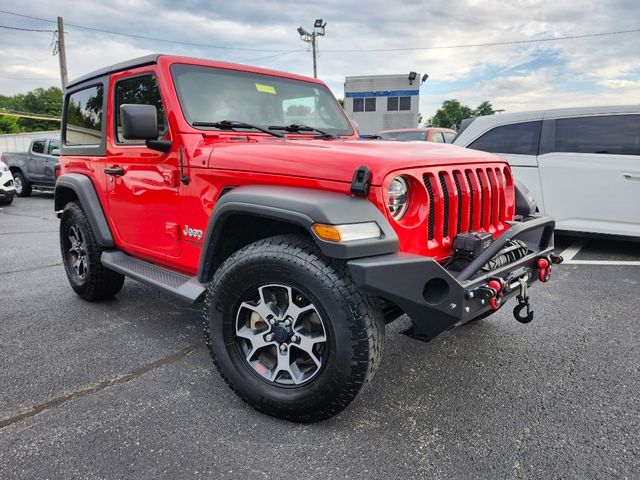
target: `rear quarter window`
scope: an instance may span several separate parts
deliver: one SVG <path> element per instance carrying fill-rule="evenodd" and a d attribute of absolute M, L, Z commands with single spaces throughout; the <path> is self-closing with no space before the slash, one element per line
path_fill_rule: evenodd
<path fill-rule="evenodd" d="M 640 115 L 611 115 L 607 116 L 580 117 L 561 119 L 556 120 L 556 134 L 555 151 L 560 152 L 631 155 L 640 155 Z"/>
<path fill-rule="evenodd" d="M 525 122 L 495 127 L 481 136 L 467 147 L 469 148 L 494 153 L 532 155 L 537 155 L 538 151 L 542 121 L 534 121 L 532 122 Z"/>
<path fill-rule="evenodd" d="M 66 119 L 64 137 L 66 146 L 100 146 L 103 141 L 103 117 L 104 89 L 103 85 L 96 85 L 70 94 L 67 102 Z"/>

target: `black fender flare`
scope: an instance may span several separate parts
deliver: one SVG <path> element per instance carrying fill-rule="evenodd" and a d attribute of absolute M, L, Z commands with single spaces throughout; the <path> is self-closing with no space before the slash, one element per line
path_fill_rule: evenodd
<path fill-rule="evenodd" d="M 308 231 L 324 255 L 331 258 L 344 259 L 358 258 L 397 252 L 399 248 L 397 235 L 384 215 L 367 198 L 360 198 L 341 193 L 312 189 L 277 186 L 254 186 L 235 187 L 219 198 L 209 219 L 198 268 L 198 280 L 203 283 L 209 282 L 214 272 L 216 245 L 224 234 L 224 228 L 227 220 L 237 214 L 251 215 L 270 218 L 294 224 Z M 313 224 L 318 223 L 333 225 L 368 222 L 375 221 L 381 230 L 381 237 L 376 239 L 357 240 L 346 243 L 335 243 L 320 239 L 312 231 Z"/>
<path fill-rule="evenodd" d="M 78 199 L 83 210 L 92 228 L 96 241 L 100 247 L 107 248 L 114 247 L 115 243 L 98 196 L 92 181 L 88 176 L 80 174 L 72 173 L 62 175 L 56 180 L 54 199 L 54 209 L 59 216 L 64 208 L 68 197 L 64 192 L 73 191 Z"/>

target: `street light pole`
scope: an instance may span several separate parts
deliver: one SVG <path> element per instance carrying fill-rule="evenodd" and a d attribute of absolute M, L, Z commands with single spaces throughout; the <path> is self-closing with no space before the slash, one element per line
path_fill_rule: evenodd
<path fill-rule="evenodd" d="M 302 27 L 299 27 L 297 30 L 301 38 L 301 40 L 307 43 L 310 43 L 312 47 L 313 63 L 314 78 L 317 78 L 317 37 L 325 35 L 325 27 L 328 24 L 321 19 L 316 19 L 314 23 L 314 27 L 313 32 L 309 32 Z"/>

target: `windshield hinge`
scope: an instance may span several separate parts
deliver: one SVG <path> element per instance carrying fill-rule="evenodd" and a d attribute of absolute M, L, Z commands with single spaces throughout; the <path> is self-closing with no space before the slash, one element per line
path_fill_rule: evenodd
<path fill-rule="evenodd" d="M 180 180 L 184 185 L 188 185 L 189 183 L 189 178 L 185 173 L 183 158 L 182 146 L 180 146 L 178 151 L 179 157 L 180 179 Z"/>
<path fill-rule="evenodd" d="M 368 196 L 369 192 L 370 184 L 369 186 L 370 171 L 367 166 L 360 166 L 355 170 L 350 190 L 352 194 L 360 196 Z"/>

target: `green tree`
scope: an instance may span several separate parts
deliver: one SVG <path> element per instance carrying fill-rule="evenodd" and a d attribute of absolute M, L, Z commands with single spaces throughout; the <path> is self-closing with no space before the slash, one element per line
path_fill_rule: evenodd
<path fill-rule="evenodd" d="M 452 99 L 444 101 L 442 106 L 430 120 L 430 124 L 435 127 L 449 128 L 458 129 L 463 119 L 470 117 L 475 113 L 469 106 L 462 105 L 458 100 Z"/>
<path fill-rule="evenodd" d="M 477 116 L 491 115 L 495 113 L 491 103 L 488 101 L 484 101 L 474 110 L 474 115 Z"/>
<path fill-rule="evenodd" d="M 61 89 L 57 87 L 50 87 L 46 89 L 42 88 L 38 88 L 23 94 L 19 94 L 11 96 L 0 95 L 0 110 L 8 112 L 42 114 L 60 117 L 62 113 L 63 94 Z M 24 118 L 18 118 L 18 125 L 21 131 L 27 131 L 50 130 L 59 128 L 59 122 Z"/>
<path fill-rule="evenodd" d="M 16 133 L 20 132 L 20 127 L 18 123 L 18 117 L 6 115 L 0 115 L 0 133 L 4 134 L 11 133 Z"/>
<path fill-rule="evenodd" d="M 444 101 L 442 106 L 431 119 L 427 121 L 427 125 L 437 127 L 459 129 L 462 120 L 475 116 L 491 115 L 495 113 L 494 109 L 489 101 L 484 101 L 474 110 L 467 106 L 461 104 L 458 100 L 453 99 Z"/>

